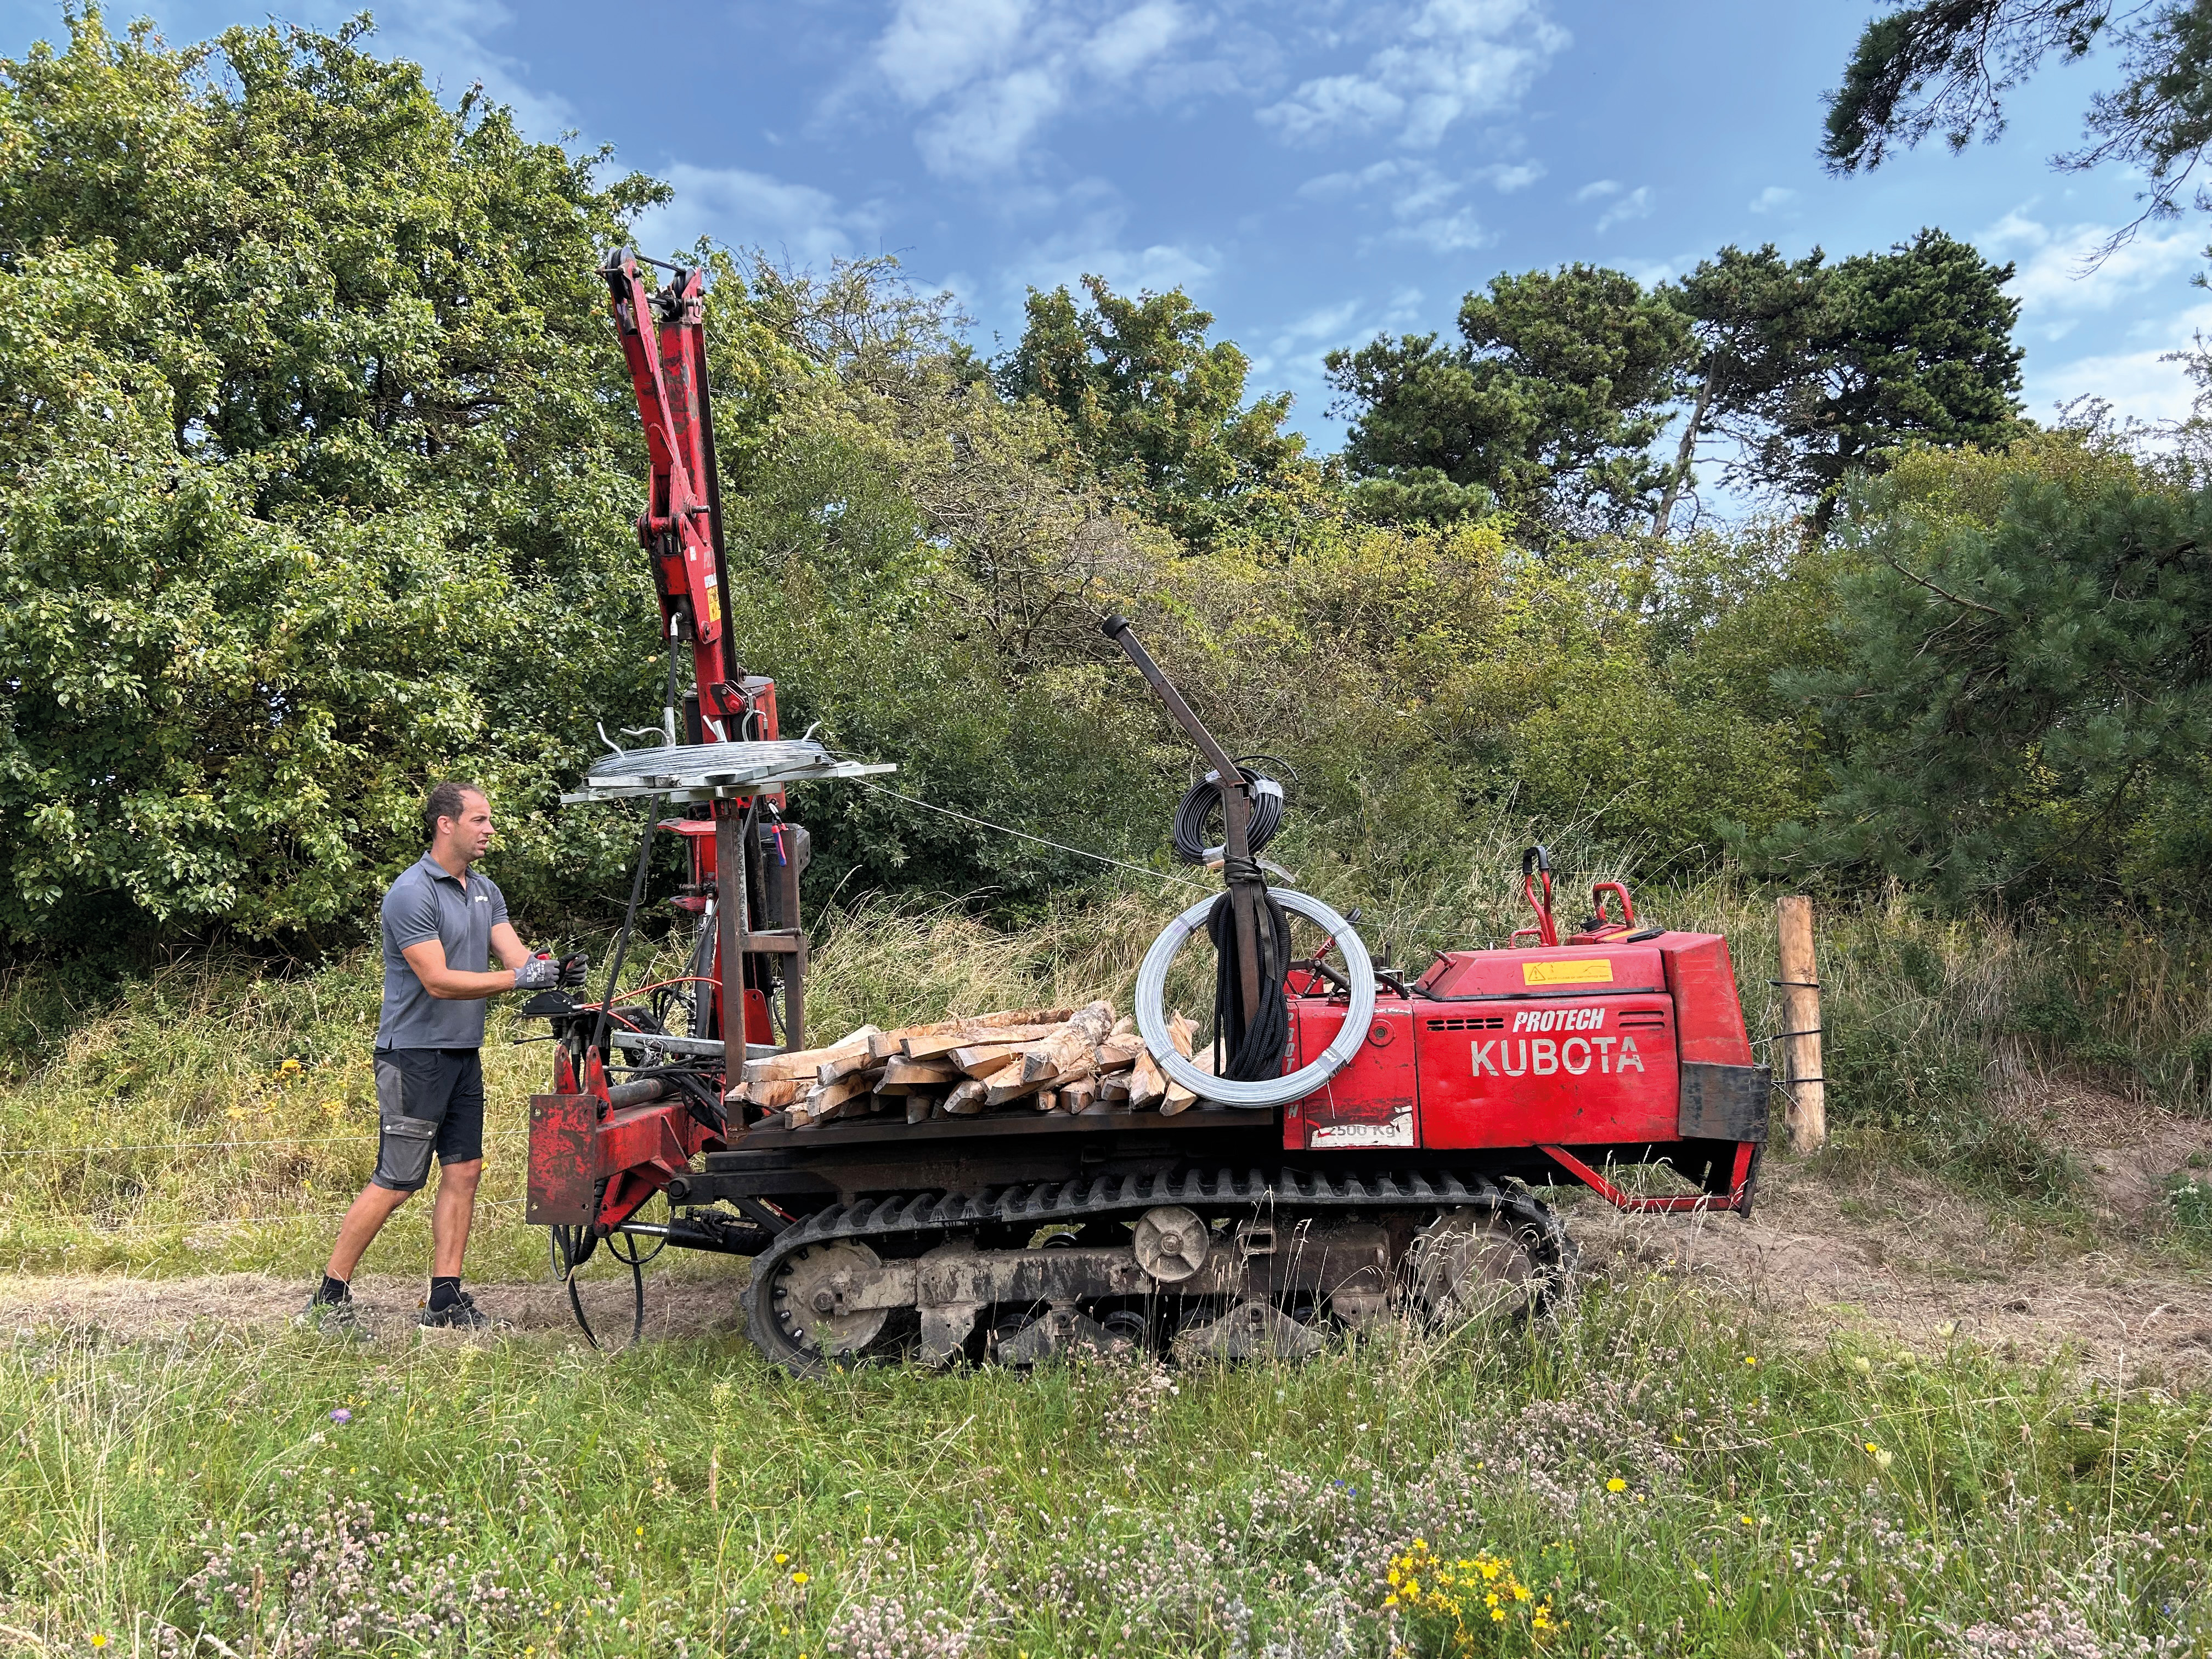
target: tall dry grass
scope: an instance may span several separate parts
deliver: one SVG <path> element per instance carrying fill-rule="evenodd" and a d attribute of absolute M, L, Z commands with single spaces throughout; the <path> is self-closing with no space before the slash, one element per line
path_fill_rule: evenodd
<path fill-rule="evenodd" d="M 0 984 L 0 1266 L 201 1270 L 218 1263 L 307 1269 L 324 1247 L 330 1222 L 373 1167 L 375 1128 L 369 1054 L 380 993 L 375 956 L 361 952 L 312 971 L 277 974 L 242 957 L 182 963 L 89 992 L 67 990 L 56 969 L 21 969 Z M 2023 926 L 1991 916 L 1936 917 L 1896 893 L 1819 918 L 1832 1119 L 1847 1151 L 1932 1167 L 2009 1200 L 2065 1206 L 2077 1183 L 2069 1164 L 1994 1103 L 2037 1077 L 2067 1076 L 2191 1111 L 2202 1109 L 2212 1038 L 2211 941 L 2198 933 L 2125 920 Z M 870 898 L 817 916 L 808 1029 L 824 1039 L 869 1021 L 884 1026 L 994 1007 L 1108 998 L 1127 1008 L 1138 962 L 1162 924 L 1197 894 L 1183 884 L 1129 878 L 1113 888 L 1073 890 L 1003 927 L 958 908 Z M 1371 949 L 1417 972 L 1437 949 L 1500 942 L 1526 918 L 1518 887 L 1524 827 L 1500 818 L 1471 824 L 1451 858 L 1407 867 L 1355 864 L 1318 836 L 1271 849 L 1304 889 L 1352 913 Z M 495 1006 L 485 1053 L 492 1134 L 478 1272 L 535 1272 L 543 1247 L 520 1223 L 520 1156 L 525 1100 L 545 1076 L 546 1055 L 506 1006 Z M 1780 1029 L 1771 896 L 1727 872 L 1641 890 L 1638 919 L 1723 933 L 1730 941 L 1748 1024 L 1759 1039 Z M 1618 878 L 1625 859 L 1572 834 L 1554 846 L 1561 918 L 1578 917 L 1592 880 Z M 1186 953 L 1170 994 L 1195 1012 L 1211 1004 L 1211 964 L 1202 946 Z M 676 969 L 684 941 L 670 936 L 635 952 L 634 984 Z M 411 1260 L 425 1224 L 410 1208 L 380 1254 Z"/>

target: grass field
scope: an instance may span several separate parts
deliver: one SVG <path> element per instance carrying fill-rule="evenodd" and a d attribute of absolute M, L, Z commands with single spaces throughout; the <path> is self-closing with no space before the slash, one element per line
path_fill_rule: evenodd
<path fill-rule="evenodd" d="M 1718 1291 L 1615 1265 L 1554 1325 L 1378 1340 L 1300 1368 L 1158 1370 L 1134 1364 L 941 1376 L 866 1370 L 802 1385 L 769 1370 L 735 1338 L 691 1335 L 603 1358 L 561 1334 L 346 1346 L 234 1321 L 129 1337 L 64 1308 L 0 1330 L 0 1651 L 73 1653 L 894 1656 L 1562 1654 L 2128 1656 L 2212 1652 L 2203 1530 L 2212 1507 L 2206 1397 L 2060 1353 L 2010 1364 L 1960 1342 L 1909 1351 L 1836 1324 L 1759 1316 Z M 377 994 L 373 962 L 359 957 L 291 975 L 243 961 L 150 969 L 91 989 L 57 969 L 18 970 L 0 988 L 0 1272 L 112 1271 L 173 1279 L 245 1267 L 307 1283 L 374 1151 L 366 1048 Z M 1822 937 L 1839 1170 L 1910 1168 L 2065 1249 L 2107 1248 L 2077 1166 L 1990 1104 L 2018 1075 L 2070 1066 L 2178 1110 L 2201 1109 L 2208 1015 L 2199 945 L 2114 924 L 2068 933 L 1925 918 L 1895 902 L 1833 915 Z M 1165 888 L 1068 908 L 1002 933 L 959 915 L 866 908 L 826 918 L 811 1018 L 818 1031 L 1103 990 L 1124 1003 L 1137 955 L 1182 893 Z M 502 1016 L 487 1054 L 495 1139 L 473 1278 L 543 1279 L 543 1237 L 520 1224 L 514 1135 L 544 1059 Z M 1352 896 L 1368 906 L 1362 931 L 1418 967 L 1431 944 L 1497 936 L 1511 921 L 1503 883 Z M 1774 1029 L 1767 902 L 1723 881 L 1650 896 L 1647 912 L 1730 933 L 1753 1030 Z M 2198 1273 L 2212 1236 L 2179 1171 L 2177 1209 L 2131 1243 Z M 421 1218 L 403 1214 L 367 1266 L 408 1273 L 428 1255 Z"/>
<path fill-rule="evenodd" d="M 0 1644 L 52 1652 L 901 1655 L 1879 1654 L 2201 1654 L 2212 1633 L 2203 1597 L 2211 1482 L 2203 1403 L 2133 1389 L 2122 1400 L 2061 1364 L 2018 1370 L 1962 1350 L 1923 1359 L 1779 1334 L 1650 1280 L 1591 1288 L 1577 1314 L 1553 1328 L 1378 1342 L 1304 1366 L 1164 1371 L 1129 1364 L 944 1376 L 872 1370 L 802 1384 L 772 1372 L 736 1341 L 653 1344 L 609 1361 L 552 1340 L 360 1350 L 289 1335 L 111 1345 L 58 1329 L 16 1334 L 0 1359 Z"/>

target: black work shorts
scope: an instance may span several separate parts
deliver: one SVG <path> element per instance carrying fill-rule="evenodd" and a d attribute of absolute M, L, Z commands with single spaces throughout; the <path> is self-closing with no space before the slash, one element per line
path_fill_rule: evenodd
<path fill-rule="evenodd" d="M 424 1186 L 434 1150 L 441 1165 L 479 1160 L 483 1156 L 484 1097 L 479 1053 L 477 1049 L 391 1048 L 374 1052 L 374 1070 L 380 1129 L 379 1158 L 371 1182 L 392 1190 L 412 1193 Z"/>

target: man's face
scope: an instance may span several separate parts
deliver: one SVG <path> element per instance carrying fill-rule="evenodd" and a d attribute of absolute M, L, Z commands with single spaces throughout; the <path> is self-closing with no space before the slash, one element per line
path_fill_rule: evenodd
<path fill-rule="evenodd" d="M 471 791 L 463 793 L 462 812 L 459 818 L 441 817 L 439 821 L 441 834 L 465 860 L 472 862 L 481 859 L 488 850 L 493 836 L 493 821 L 486 797 Z"/>

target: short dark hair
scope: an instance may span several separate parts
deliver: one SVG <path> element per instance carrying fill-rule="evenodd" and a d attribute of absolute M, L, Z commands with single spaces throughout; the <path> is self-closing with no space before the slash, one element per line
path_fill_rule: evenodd
<path fill-rule="evenodd" d="M 440 781 L 427 794 L 422 804 L 422 815 L 426 842 L 434 841 L 438 821 L 441 818 L 460 819 L 464 808 L 464 796 L 473 793 L 483 799 L 483 792 L 473 783 L 455 780 Z"/>

